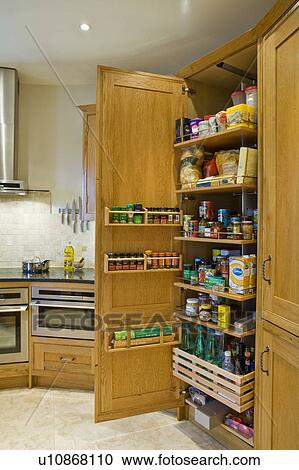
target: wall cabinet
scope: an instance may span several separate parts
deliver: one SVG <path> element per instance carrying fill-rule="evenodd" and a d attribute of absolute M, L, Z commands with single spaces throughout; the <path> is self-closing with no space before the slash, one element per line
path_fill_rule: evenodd
<path fill-rule="evenodd" d="M 258 383 L 255 393 L 256 405 L 257 409 L 256 418 L 257 433 L 255 443 L 255 447 L 261 449 L 299 449 L 299 404 L 298 400 L 299 380 L 299 338 L 277 327 L 266 321 L 262 321 L 259 327 L 259 346 L 258 355 L 260 362 L 260 367 L 258 371 L 257 383 Z"/>
<path fill-rule="evenodd" d="M 81 105 L 79 107 L 83 113 L 83 187 L 83 207 L 85 220 L 95 220 L 96 204 L 96 186 L 95 182 L 96 160 L 96 104 L 91 104 L 89 105 Z"/>

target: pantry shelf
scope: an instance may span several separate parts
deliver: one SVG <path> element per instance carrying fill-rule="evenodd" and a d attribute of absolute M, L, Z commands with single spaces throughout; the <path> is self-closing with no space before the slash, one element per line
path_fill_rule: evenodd
<path fill-rule="evenodd" d="M 256 298 L 256 294 L 248 294 L 244 295 L 238 294 L 234 294 L 227 292 L 220 292 L 215 290 L 207 289 L 203 287 L 199 286 L 193 286 L 189 284 L 182 282 L 175 282 L 174 285 L 176 287 L 188 290 L 190 290 L 198 292 L 205 293 L 219 297 L 226 298 L 237 301 L 242 302 Z"/>
<path fill-rule="evenodd" d="M 200 145 L 204 146 L 206 150 L 216 150 L 229 148 L 233 148 L 236 146 L 247 146 L 255 144 L 257 140 L 257 129 L 238 126 L 227 130 L 206 136 L 193 139 L 181 142 L 174 144 L 174 149 L 183 149 L 189 147 L 194 144 Z"/>
<path fill-rule="evenodd" d="M 205 238 L 185 237 L 174 237 L 174 240 L 188 242 L 212 243 L 220 244 L 233 245 L 245 245 L 256 244 L 258 240 L 241 240 L 221 239 Z"/>
<path fill-rule="evenodd" d="M 201 194 L 224 193 L 229 193 L 247 191 L 251 190 L 252 191 L 256 191 L 257 188 L 256 185 L 250 184 L 239 184 L 233 183 L 235 184 L 225 184 L 217 186 L 204 186 L 192 188 L 182 189 L 176 190 L 177 195 L 178 194 L 190 194 L 197 193 Z"/>
<path fill-rule="evenodd" d="M 237 437 L 241 440 L 246 443 L 250 446 L 252 447 L 254 446 L 253 442 L 253 438 L 247 438 L 230 427 L 222 423 L 221 426 L 223 428 Z"/>
<path fill-rule="evenodd" d="M 220 327 L 216 324 L 212 322 L 211 321 L 207 322 L 202 321 L 195 317 L 193 317 L 186 315 L 182 312 L 175 311 L 175 317 L 176 317 L 181 320 L 190 322 L 194 324 L 199 325 L 216 330 L 221 331 L 226 334 L 239 338 L 250 336 L 254 334 L 255 334 L 255 329 L 252 329 L 242 333 L 237 332 L 233 327 L 223 328 Z"/>
<path fill-rule="evenodd" d="M 195 387 L 236 411 L 241 413 L 253 406 L 254 390 L 254 383 L 255 371 L 245 375 L 239 375 L 229 372 L 194 355 L 186 352 L 178 348 L 173 348 L 173 374 L 183 381 Z"/>

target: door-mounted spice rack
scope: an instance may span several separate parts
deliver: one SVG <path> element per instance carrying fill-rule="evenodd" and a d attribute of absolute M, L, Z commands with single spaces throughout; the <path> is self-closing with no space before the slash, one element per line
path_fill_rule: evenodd
<path fill-rule="evenodd" d="M 140 349 L 164 346 L 171 346 L 180 344 L 182 337 L 182 329 L 180 321 L 170 321 L 168 322 L 149 324 L 151 323 L 125 326 L 122 325 L 117 327 L 116 326 L 110 327 L 109 325 L 105 325 L 104 346 L 106 352 L 120 352 L 125 350 Z"/>
<path fill-rule="evenodd" d="M 138 227 L 142 226 L 157 227 L 181 227 L 183 222 L 183 211 L 179 210 L 178 211 L 174 210 L 161 211 L 149 210 L 145 208 L 139 211 L 133 210 L 115 210 L 105 207 L 104 218 L 105 226 Z"/>
<path fill-rule="evenodd" d="M 104 272 L 108 274 L 140 273 L 159 272 L 175 272 L 182 271 L 182 262 L 183 260 L 182 255 L 170 256 L 149 256 L 145 254 L 142 256 L 133 256 L 135 255 L 124 257 L 110 256 L 107 254 L 104 255 Z"/>
<path fill-rule="evenodd" d="M 244 375 L 239 375 L 229 372 L 194 355 L 186 352 L 178 348 L 173 348 L 173 372 L 174 376 L 195 387 L 236 411 L 240 413 L 252 407 L 254 395 L 254 371 Z"/>

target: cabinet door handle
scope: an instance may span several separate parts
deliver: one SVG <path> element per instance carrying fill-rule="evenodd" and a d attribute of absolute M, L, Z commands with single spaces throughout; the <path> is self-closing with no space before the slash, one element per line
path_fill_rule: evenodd
<path fill-rule="evenodd" d="M 262 277 L 264 281 L 268 282 L 269 285 L 271 285 L 271 280 L 270 278 L 266 278 L 265 274 L 266 264 L 267 262 L 271 262 L 272 258 L 272 256 L 270 255 L 265 259 L 263 260 L 262 265 Z"/>
<path fill-rule="evenodd" d="M 70 358 L 65 357 L 61 356 L 60 358 L 60 362 L 66 363 L 70 363 L 75 361 L 75 357 L 74 356 Z"/>
<path fill-rule="evenodd" d="M 269 373 L 268 369 L 264 369 L 263 361 L 263 357 L 265 353 L 269 353 L 270 351 L 270 350 L 269 346 L 265 346 L 267 347 L 260 353 L 260 368 L 263 373 L 267 373 L 266 374 L 268 377 Z"/>

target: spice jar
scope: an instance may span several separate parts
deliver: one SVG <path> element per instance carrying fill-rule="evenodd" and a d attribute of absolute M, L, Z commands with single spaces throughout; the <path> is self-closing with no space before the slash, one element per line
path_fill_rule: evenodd
<path fill-rule="evenodd" d="M 137 256 L 140 259 L 137 259 L 137 270 L 144 270 L 144 257 L 143 253 L 138 253 Z"/>
<path fill-rule="evenodd" d="M 133 223 L 136 224 L 142 224 L 143 220 L 143 216 L 142 213 L 136 213 L 135 211 L 133 218 Z"/>
<path fill-rule="evenodd" d="M 175 208 L 174 211 L 175 211 L 173 223 L 177 225 L 179 225 L 181 222 L 180 216 L 180 212 L 179 208 Z"/>
<path fill-rule="evenodd" d="M 135 258 L 136 255 L 135 254 L 131 254 L 131 258 L 129 262 L 130 271 L 131 270 L 136 270 L 137 268 L 137 260 Z"/>
<path fill-rule="evenodd" d="M 112 222 L 115 223 L 119 223 L 120 221 L 120 214 L 116 212 L 113 212 L 112 215 Z M 117 206 L 113 206 L 112 209 L 112 211 L 118 211 L 119 209 L 119 207 Z"/>
<path fill-rule="evenodd" d="M 152 269 L 152 267 L 153 261 L 151 257 L 153 256 L 153 254 L 152 250 L 145 250 L 145 252 L 144 252 L 147 257 L 147 269 Z"/>
<path fill-rule="evenodd" d="M 179 269 L 179 260 L 178 253 L 176 252 L 172 252 L 171 265 L 172 269 Z"/>
<path fill-rule="evenodd" d="M 159 254 L 158 252 L 152 252 L 152 269 L 157 269 L 159 268 L 159 264 L 158 260 Z"/>
<path fill-rule="evenodd" d="M 241 226 L 243 238 L 245 240 L 251 240 L 253 237 L 253 222 L 248 220 L 243 220 Z"/>
<path fill-rule="evenodd" d="M 154 224 L 160 224 L 160 214 L 155 213 L 154 216 Z"/>
<path fill-rule="evenodd" d="M 172 268 L 172 252 L 166 252 L 165 255 L 166 256 L 165 263 L 165 268 L 170 269 Z"/>
<path fill-rule="evenodd" d="M 153 224 L 154 222 L 154 214 L 152 213 L 153 209 L 154 208 L 147 208 L 148 213 L 147 214 L 147 223 L 149 224 Z"/>
<path fill-rule="evenodd" d="M 135 208 L 134 204 L 128 204 L 127 206 L 128 212 L 129 210 L 128 215 L 128 223 L 133 224 L 134 222 L 134 206 Z"/>
<path fill-rule="evenodd" d="M 121 253 L 117 254 L 115 253 L 114 255 L 116 259 L 115 264 L 115 270 L 117 271 L 122 270 L 123 265 L 122 260 L 123 254 Z"/>
<path fill-rule="evenodd" d="M 165 252 L 161 252 L 159 253 L 159 257 L 160 259 L 158 260 L 159 268 L 160 269 L 164 269 L 165 267 Z"/>
<path fill-rule="evenodd" d="M 130 253 L 124 253 L 124 258 L 122 262 L 122 266 L 123 270 L 129 270 L 130 268 L 130 262 L 129 257 L 130 259 Z"/>
<path fill-rule="evenodd" d="M 211 320 L 212 311 L 212 307 L 211 304 L 202 304 L 200 307 L 199 314 L 199 318 L 201 321 L 205 321 L 207 322 Z"/>
<path fill-rule="evenodd" d="M 163 224 L 167 224 L 168 222 L 168 218 L 167 211 L 170 209 L 165 208 L 161 208 L 162 213 L 160 217 L 160 223 Z"/>
<path fill-rule="evenodd" d="M 114 253 L 110 252 L 111 253 L 107 253 L 108 257 L 108 270 L 111 271 L 115 271 L 116 267 L 116 263 L 114 259 L 110 259 L 113 258 L 114 258 Z"/>

